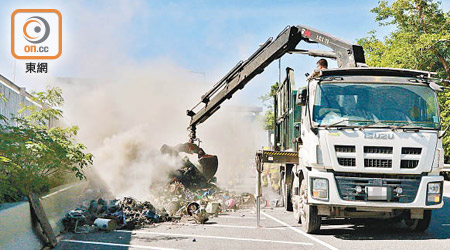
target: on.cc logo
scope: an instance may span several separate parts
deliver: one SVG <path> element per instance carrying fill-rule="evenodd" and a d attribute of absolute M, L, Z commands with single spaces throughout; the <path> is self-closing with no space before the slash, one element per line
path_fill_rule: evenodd
<path fill-rule="evenodd" d="M 26 40 L 30 42 L 31 43 L 38 44 L 44 42 L 48 37 L 50 33 L 50 27 L 48 23 L 44 18 L 38 16 L 34 16 L 29 18 L 28 18 L 26 23 L 24 24 L 23 28 L 23 32 Z M 30 34 L 30 29 L 32 33 Z"/>
<path fill-rule="evenodd" d="M 62 52 L 62 15 L 57 9 L 16 9 L 11 16 L 11 52 L 14 58 L 19 59 L 38 59 L 42 60 L 55 59 L 59 58 Z"/>

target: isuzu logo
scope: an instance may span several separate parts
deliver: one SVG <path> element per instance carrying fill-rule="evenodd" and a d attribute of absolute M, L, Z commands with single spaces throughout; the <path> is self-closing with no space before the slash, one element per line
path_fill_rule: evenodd
<path fill-rule="evenodd" d="M 364 138 L 367 139 L 386 139 L 384 140 L 390 139 L 394 139 L 394 134 L 390 133 L 379 133 L 371 132 L 368 132 L 364 133 Z"/>

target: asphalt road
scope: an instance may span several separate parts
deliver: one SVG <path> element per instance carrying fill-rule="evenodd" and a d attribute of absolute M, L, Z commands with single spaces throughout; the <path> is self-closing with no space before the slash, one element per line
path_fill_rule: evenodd
<path fill-rule="evenodd" d="M 450 183 L 447 182 L 444 189 L 447 193 L 444 198 L 445 205 L 442 209 L 434 211 L 430 228 L 425 233 L 406 233 L 400 224 L 393 224 L 383 221 L 350 222 L 343 220 L 326 221 L 326 224 L 322 226 L 320 234 L 311 235 L 304 233 L 300 225 L 295 223 L 291 212 L 285 212 L 283 208 L 264 209 L 262 215 L 261 228 L 256 228 L 256 216 L 254 210 L 240 210 L 233 213 L 222 214 L 213 218 L 206 225 L 196 225 L 191 222 L 181 223 L 168 223 L 160 224 L 154 227 L 130 231 L 99 232 L 87 234 L 67 234 L 62 237 L 57 249 L 197 249 L 338 249 L 409 249 L 441 249 L 450 249 L 450 187 Z"/>

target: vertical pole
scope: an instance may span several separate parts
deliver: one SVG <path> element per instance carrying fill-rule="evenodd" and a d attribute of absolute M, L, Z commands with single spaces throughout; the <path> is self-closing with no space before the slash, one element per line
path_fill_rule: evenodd
<path fill-rule="evenodd" d="M 257 156 L 257 197 L 256 201 L 257 217 L 257 226 L 258 228 L 262 226 L 260 224 L 261 210 L 261 198 L 262 194 L 261 181 L 261 173 L 263 169 L 262 157 L 262 153 L 258 153 Z"/>

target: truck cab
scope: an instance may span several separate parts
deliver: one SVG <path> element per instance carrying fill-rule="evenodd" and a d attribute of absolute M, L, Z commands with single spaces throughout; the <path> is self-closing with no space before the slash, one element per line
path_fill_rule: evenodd
<path fill-rule="evenodd" d="M 320 76 L 310 81 L 306 88 L 298 89 L 296 101 L 301 108 L 301 122 L 299 126 L 298 150 L 299 162 L 292 167 L 290 176 L 285 188 L 290 189 L 286 194 L 291 203 L 295 218 L 309 234 L 319 231 L 322 218 L 401 218 L 410 231 L 423 231 L 428 228 L 431 217 L 431 211 L 442 207 L 443 179 L 439 174 L 444 164 L 444 155 L 437 97 L 436 92 L 440 91 L 440 87 L 433 83 L 429 72 L 399 69 L 359 67 L 322 70 Z"/>

